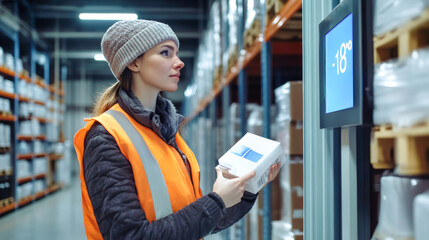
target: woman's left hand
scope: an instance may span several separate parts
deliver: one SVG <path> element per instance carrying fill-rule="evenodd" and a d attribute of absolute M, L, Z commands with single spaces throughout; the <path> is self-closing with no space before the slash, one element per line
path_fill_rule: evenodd
<path fill-rule="evenodd" d="M 267 184 L 273 180 L 275 179 L 275 178 L 278 174 L 280 172 L 281 164 L 279 161 L 278 163 L 271 165 L 270 170 L 270 174 L 269 172 Z"/>

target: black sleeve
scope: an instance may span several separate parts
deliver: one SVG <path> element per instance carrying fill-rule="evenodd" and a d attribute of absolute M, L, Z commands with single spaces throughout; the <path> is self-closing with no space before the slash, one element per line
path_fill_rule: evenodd
<path fill-rule="evenodd" d="M 217 194 L 210 193 L 195 201 L 179 211 L 164 218 L 149 223 L 138 199 L 131 165 L 120 150 L 114 139 L 101 124 L 96 123 L 90 130 L 85 138 L 85 149 L 83 159 L 85 181 L 99 228 L 104 239 L 184 239 L 188 240 L 201 238 L 211 233 L 225 214 L 225 205 Z"/>
<path fill-rule="evenodd" d="M 253 194 L 249 192 L 245 191 L 244 195 L 239 203 L 229 208 L 227 208 L 223 217 L 212 233 L 215 233 L 220 231 L 229 227 L 238 221 L 243 217 L 250 211 L 254 204 L 257 198 L 258 194 Z"/>

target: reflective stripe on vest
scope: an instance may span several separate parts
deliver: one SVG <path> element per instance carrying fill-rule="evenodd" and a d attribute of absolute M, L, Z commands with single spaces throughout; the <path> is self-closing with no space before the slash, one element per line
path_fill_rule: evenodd
<path fill-rule="evenodd" d="M 159 165 L 158 163 L 149 149 L 144 140 L 137 130 L 123 113 L 113 110 L 108 110 L 106 113 L 114 117 L 115 119 L 121 126 L 128 136 L 132 142 L 143 164 L 145 170 L 153 201 L 154 208 L 156 219 L 160 219 L 164 217 L 173 213 L 169 195 L 166 183 Z"/>

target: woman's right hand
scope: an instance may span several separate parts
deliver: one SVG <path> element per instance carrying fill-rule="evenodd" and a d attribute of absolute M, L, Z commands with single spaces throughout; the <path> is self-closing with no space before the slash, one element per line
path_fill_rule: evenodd
<path fill-rule="evenodd" d="M 246 184 L 246 182 L 255 176 L 257 172 L 252 171 L 247 174 L 240 177 L 229 179 L 224 177 L 222 171 L 216 166 L 217 178 L 213 186 L 213 192 L 217 193 L 221 198 L 227 208 L 231 207 L 240 202 L 243 195 Z"/>

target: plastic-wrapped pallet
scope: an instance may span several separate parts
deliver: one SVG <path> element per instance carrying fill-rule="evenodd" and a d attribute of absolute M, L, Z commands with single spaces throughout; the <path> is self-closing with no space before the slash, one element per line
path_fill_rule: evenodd
<path fill-rule="evenodd" d="M 258 0 L 248 0 L 247 3 L 247 8 L 245 25 L 245 29 L 247 29 L 251 26 L 252 22 L 256 19 L 260 19 L 261 17 L 261 8 L 260 1 Z"/>
<path fill-rule="evenodd" d="M 3 84 L 4 84 L 4 88 L 3 90 L 9 93 L 13 93 L 15 92 L 14 87 L 14 82 L 12 80 L 4 79 Z"/>
<path fill-rule="evenodd" d="M 14 59 L 13 55 L 9 54 L 11 53 L 6 53 L 5 56 L 5 66 L 9 69 L 13 71 L 15 70 L 14 65 Z"/>
<path fill-rule="evenodd" d="M 34 193 L 38 193 L 44 191 L 45 189 L 45 185 L 44 180 L 40 179 L 36 180 L 34 182 Z"/>
<path fill-rule="evenodd" d="M 2 76 L 0 76 L 0 90 L 4 90 L 4 77 Z"/>
<path fill-rule="evenodd" d="M 4 55 L 4 51 L 2 47 L 0 47 L 0 65 L 2 68 L 5 64 Z"/>
<path fill-rule="evenodd" d="M 210 10 L 210 14 L 209 23 L 210 27 L 212 30 L 212 37 L 209 38 L 212 43 L 213 48 L 208 48 L 213 50 L 213 56 L 214 62 L 213 60 L 214 67 L 219 67 L 221 64 L 221 29 L 220 30 L 221 24 L 220 9 L 219 2 L 215 1 L 212 6 Z"/>
<path fill-rule="evenodd" d="M 372 237 L 373 240 L 386 239 L 405 240 L 414 239 L 414 204 L 415 197 L 422 193 L 423 193 L 429 189 L 429 179 L 425 178 L 414 178 L 394 176 L 383 176 L 381 179 L 380 206 L 379 211 L 379 217 L 377 226 Z M 422 239 L 427 239 L 427 235 Z M 427 229 L 427 221 L 425 225 Z"/>
<path fill-rule="evenodd" d="M 20 178 L 32 176 L 31 171 L 31 166 L 29 161 L 25 160 L 20 160 L 16 162 L 17 168 L 16 170 L 17 178 Z"/>
<path fill-rule="evenodd" d="M 227 50 L 227 54 L 224 54 L 226 64 L 225 67 L 226 69 L 228 66 L 228 61 L 230 56 L 233 55 L 237 58 L 238 52 L 238 25 L 239 27 L 238 20 L 239 20 L 237 4 L 237 0 L 228 0 L 228 11 L 227 18 L 228 26 L 228 39 Z"/>
<path fill-rule="evenodd" d="M 375 0 L 374 23 L 374 35 L 376 36 L 382 34 L 391 30 L 405 23 L 411 19 L 421 14 L 428 5 L 429 7 L 429 0 L 415 0 L 411 1 L 397 0 Z"/>
<path fill-rule="evenodd" d="M 429 221 L 429 189 L 425 192 L 416 196 L 416 197 L 414 201 L 414 222 L 415 240 L 423 240 L 428 238 L 429 236 L 429 229 L 427 228 L 427 224 Z"/>
<path fill-rule="evenodd" d="M 249 115 L 247 122 L 247 126 L 248 132 L 250 132 L 260 136 L 263 136 L 263 116 L 264 112 L 263 111 L 263 107 L 258 105 L 254 105 Z M 271 118 L 271 136 L 275 136 L 276 130 L 275 118 L 276 112 L 276 107 L 274 104 L 271 108 L 270 112 Z"/>
<path fill-rule="evenodd" d="M 4 154 L 0 154 L 0 170 L 9 170 L 11 167 L 11 157 L 10 153 L 6 153 Z"/>
<path fill-rule="evenodd" d="M 45 158 L 37 158 L 33 159 L 33 174 L 35 175 L 40 174 L 47 173 L 47 165 L 48 167 L 47 159 Z"/>
<path fill-rule="evenodd" d="M 19 141 L 18 146 L 18 154 L 28 154 L 32 153 L 31 151 L 31 147 L 29 143 L 25 141 Z"/>
<path fill-rule="evenodd" d="M 279 110 L 276 120 L 277 130 L 276 140 L 282 144 L 284 150 L 287 155 L 303 155 L 303 140 L 302 136 L 303 130 L 303 118 L 302 111 L 303 107 L 302 102 L 302 81 L 291 81 L 275 89 L 276 103 Z"/>
<path fill-rule="evenodd" d="M 44 143 L 42 141 L 38 140 L 34 140 L 33 143 L 33 153 L 36 154 L 40 154 L 45 152 L 45 150 Z"/>
<path fill-rule="evenodd" d="M 239 104 L 237 103 L 232 103 L 230 107 L 230 116 L 231 120 L 230 122 L 231 126 L 230 130 L 231 130 L 231 136 L 230 142 L 232 145 L 236 143 L 242 136 L 241 129 L 241 121 L 239 109 Z M 248 119 L 250 115 L 250 114 L 254 109 L 258 108 L 258 104 L 248 103 L 250 104 L 246 104 L 245 108 L 246 110 L 245 117 L 243 118 Z"/>
<path fill-rule="evenodd" d="M 429 66 L 429 49 L 421 49 L 413 52 L 410 58 L 405 59 L 393 60 L 375 66 L 374 87 L 374 109 L 373 116 L 375 124 L 383 124 L 390 123 L 400 127 L 409 126 L 429 118 L 429 98 L 426 96 L 429 91 L 429 81 L 427 81 L 427 77 Z"/>

